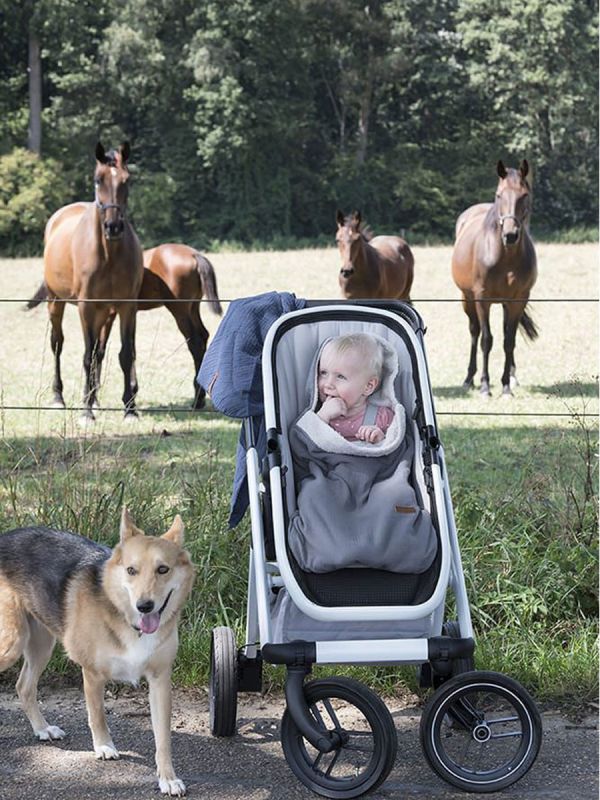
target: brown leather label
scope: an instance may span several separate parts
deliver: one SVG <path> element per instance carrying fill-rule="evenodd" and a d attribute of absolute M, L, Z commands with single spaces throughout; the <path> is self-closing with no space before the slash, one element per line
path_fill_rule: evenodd
<path fill-rule="evenodd" d="M 416 511 L 415 507 L 409 506 L 404 506 L 396 505 L 395 507 L 395 511 L 399 513 L 413 513 Z"/>

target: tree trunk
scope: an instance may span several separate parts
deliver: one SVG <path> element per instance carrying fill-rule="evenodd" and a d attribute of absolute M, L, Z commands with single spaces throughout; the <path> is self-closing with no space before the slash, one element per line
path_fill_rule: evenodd
<path fill-rule="evenodd" d="M 39 39 L 36 33 L 30 29 L 29 34 L 28 59 L 29 87 L 29 120 L 27 149 L 41 156 L 41 123 L 42 101 L 42 71 Z"/>
<path fill-rule="evenodd" d="M 356 164 L 361 167 L 365 162 L 368 144 L 369 124 L 370 120 L 372 97 L 372 67 L 371 58 L 368 60 L 366 82 L 360 101 L 358 128 L 358 143 L 356 153 Z"/>

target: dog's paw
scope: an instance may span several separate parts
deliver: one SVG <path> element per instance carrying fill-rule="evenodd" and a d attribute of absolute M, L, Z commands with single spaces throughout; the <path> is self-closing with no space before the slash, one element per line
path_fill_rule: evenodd
<path fill-rule="evenodd" d="M 63 739 L 66 735 L 64 731 L 60 727 L 49 725 L 44 728 L 36 731 L 35 730 L 35 734 L 40 741 L 47 741 Z"/>
<path fill-rule="evenodd" d="M 177 778 L 170 779 L 160 778 L 159 776 L 159 787 L 161 792 L 170 796 L 184 796 L 186 793 L 186 788 L 184 782 Z"/>
<path fill-rule="evenodd" d="M 99 760 L 116 760 L 120 758 L 119 752 L 115 748 L 112 744 L 96 746 L 94 747 L 95 757 Z"/>

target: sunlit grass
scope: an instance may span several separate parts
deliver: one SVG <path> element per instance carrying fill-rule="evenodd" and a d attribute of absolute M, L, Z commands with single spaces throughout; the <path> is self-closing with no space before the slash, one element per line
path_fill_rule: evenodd
<path fill-rule="evenodd" d="M 495 341 L 491 365 L 494 395 L 489 401 L 461 390 L 468 354 L 468 327 L 449 274 L 450 248 L 416 248 L 415 305 L 425 318 L 427 352 L 458 525 L 465 573 L 477 638 L 476 665 L 512 674 L 545 699 L 591 698 L 597 686 L 597 351 L 589 344 L 597 330 L 597 305 L 562 301 L 590 299 L 597 295 L 596 245 L 539 246 L 540 275 L 531 308 L 541 332 L 537 343 L 517 342 L 516 361 L 521 384 L 512 400 L 502 400 L 498 387 L 502 356 L 499 308 L 492 309 Z M 192 361 L 183 340 L 165 309 L 138 315 L 138 364 L 140 421 L 126 425 L 120 412 L 122 380 L 118 364 L 119 337 L 116 327 L 109 348 L 100 397 L 102 407 L 95 425 L 81 428 L 78 411 L 10 409 L 6 406 L 44 406 L 51 399 L 52 368 L 45 308 L 25 313 L 18 303 L 0 303 L 0 351 L 0 530 L 33 523 L 72 529 L 98 540 L 115 543 L 121 504 L 128 503 L 138 524 L 150 533 L 164 532 L 177 512 L 185 519 L 188 545 L 199 571 L 193 595 L 185 611 L 175 677 L 179 684 L 196 685 L 206 683 L 210 628 L 230 623 L 243 643 L 249 533 L 248 518 L 230 532 L 227 521 L 239 424 L 210 410 L 201 414 L 177 410 L 188 406 L 192 396 Z M 281 253 L 217 253 L 211 256 L 224 300 L 274 289 L 309 297 L 337 297 L 338 254 L 332 248 Z M 67 403 L 80 404 L 82 343 L 77 313 L 66 309 L 63 373 Z M 32 294 L 41 279 L 41 260 L 0 261 L 0 297 L 24 299 Z M 387 693 L 404 683 L 415 688 L 414 670 L 361 669 L 353 672 Z M 220 320 L 203 310 L 204 321 L 213 335 Z M 267 684 L 280 686 L 281 670 L 268 670 Z M 60 654 L 51 663 L 55 672 L 69 669 Z M 536 303 L 534 298 L 561 299 L 560 303 Z"/>

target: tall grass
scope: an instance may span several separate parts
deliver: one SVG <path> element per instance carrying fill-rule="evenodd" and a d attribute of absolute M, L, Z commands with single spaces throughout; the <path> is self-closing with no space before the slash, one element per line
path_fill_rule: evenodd
<path fill-rule="evenodd" d="M 597 686 L 597 456 L 598 352 L 585 343 L 598 324 L 597 293 L 597 247 L 590 245 L 538 245 L 539 277 L 532 296 L 532 310 L 541 333 L 534 344 L 519 340 L 516 355 L 520 385 L 511 401 L 501 400 L 498 384 L 503 358 L 500 308 L 491 311 L 495 342 L 490 365 L 494 395 L 489 401 L 459 388 L 467 367 L 469 340 L 467 323 L 450 276 L 450 248 L 414 248 L 416 264 L 413 297 L 427 327 L 426 348 L 456 516 L 477 641 L 476 665 L 509 672 L 544 698 L 590 698 Z M 153 534 L 165 531 L 177 512 L 184 518 L 188 546 L 199 569 L 194 591 L 185 611 L 175 677 L 181 685 L 206 682 L 210 628 L 217 624 L 231 624 L 243 644 L 249 533 L 247 517 L 233 532 L 226 528 L 239 424 L 210 412 L 199 414 L 158 411 L 187 405 L 191 399 L 192 362 L 183 339 L 165 309 L 138 315 L 137 347 L 140 408 L 146 409 L 136 427 L 123 425 L 120 414 L 105 409 L 120 406 L 122 379 L 118 362 L 118 331 L 109 342 L 100 397 L 104 407 L 93 429 L 79 429 L 76 412 L 9 410 L 9 406 L 45 406 L 51 396 L 52 364 L 46 309 L 24 313 L 18 303 L 0 303 L 2 336 L 0 374 L 0 530 L 33 523 L 70 529 L 114 545 L 122 503 L 127 503 L 140 527 Z M 222 299 L 269 291 L 290 291 L 307 298 L 338 297 L 339 256 L 331 245 L 321 250 L 211 254 Z M 78 406 L 81 395 L 81 334 L 75 309 L 66 310 L 63 370 L 67 403 Z M 0 296 L 25 299 L 38 287 L 43 265 L 37 260 L 0 261 Z M 414 670 L 368 669 L 357 674 L 384 691 L 395 691 L 402 680 L 415 687 Z M 213 336 L 220 319 L 202 310 L 204 322 Z M 70 669 L 61 655 L 51 663 L 55 672 Z M 268 683 L 281 681 L 281 670 L 267 672 Z M 570 413 L 573 418 L 546 417 L 548 413 Z"/>
<path fill-rule="evenodd" d="M 592 697 L 596 689 L 597 523 L 597 474 L 594 425 L 582 418 L 568 428 L 543 430 L 541 448 L 539 432 L 504 428 L 477 431 L 477 452 L 489 455 L 487 461 L 472 459 L 473 430 L 456 425 L 443 430 L 467 585 L 477 637 L 476 665 L 509 673 L 534 690 L 537 696 L 555 700 Z M 160 432 L 126 436 L 84 436 L 59 439 L 44 437 L 6 439 L 0 460 L 1 529 L 34 523 L 75 530 L 93 539 L 115 544 L 121 506 L 128 504 L 138 525 L 151 534 L 166 531 L 175 513 L 180 513 L 187 524 L 186 542 L 197 568 L 196 585 L 183 617 L 175 681 L 188 686 L 207 682 L 210 630 L 221 623 L 235 628 L 239 645 L 243 643 L 249 537 L 248 518 L 232 531 L 227 524 L 238 423 L 200 415 L 169 437 Z M 409 670 L 350 670 L 384 691 L 393 692 L 401 681 L 416 689 L 414 674 Z M 70 669 L 60 653 L 50 666 L 59 673 Z M 272 670 L 266 674 L 269 685 L 279 685 L 282 675 Z M 173 423 L 167 416 L 162 422 L 173 430 Z"/>

